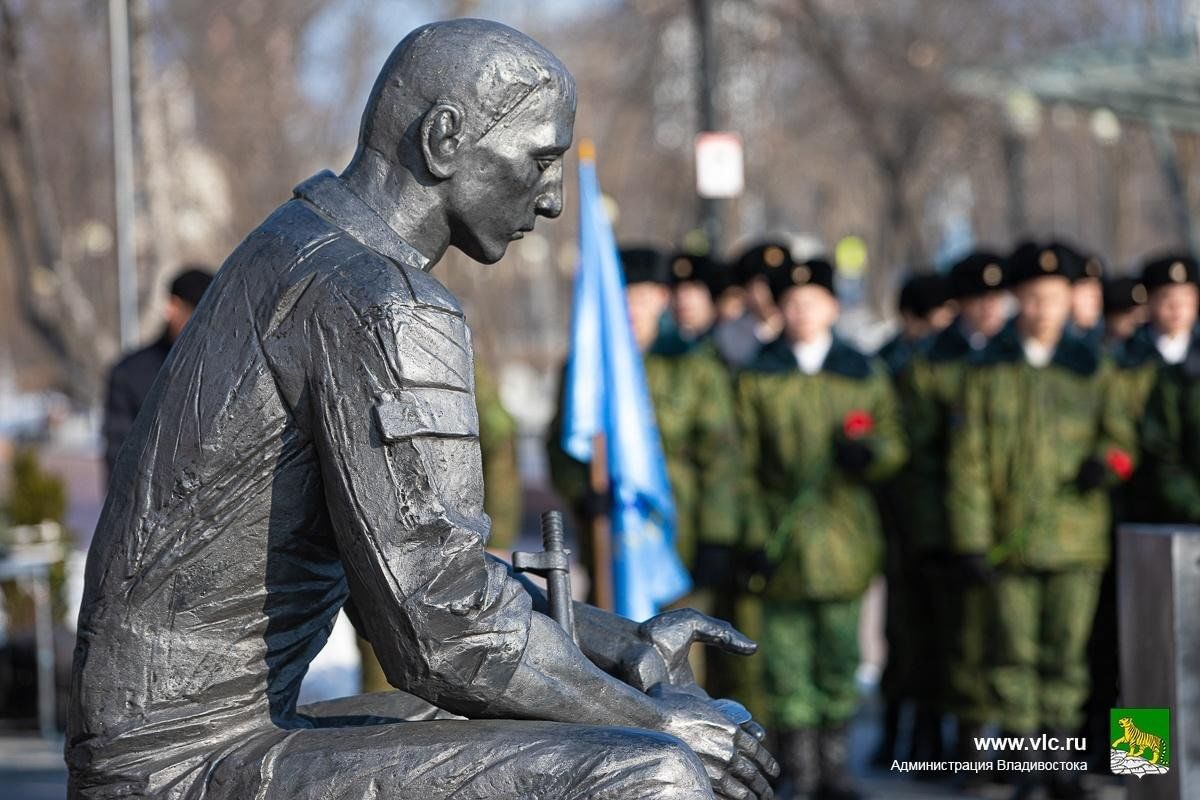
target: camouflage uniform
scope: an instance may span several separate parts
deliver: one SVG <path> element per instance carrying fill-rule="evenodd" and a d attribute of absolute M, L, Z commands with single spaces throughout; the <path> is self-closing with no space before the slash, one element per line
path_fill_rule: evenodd
<path fill-rule="evenodd" d="M 901 652 L 911 654 L 907 670 L 912 677 L 915 700 L 932 712 L 949 712 L 974 725 L 985 723 L 991 715 L 990 694 L 979 677 L 984 668 L 988 609 L 987 589 L 965 579 L 949 566 L 950 540 L 945 504 L 947 481 L 947 454 L 950 432 L 959 420 L 957 414 L 967 360 L 974 351 L 961 323 L 955 323 L 937 335 L 915 355 L 898 380 L 900 401 L 911 452 L 910 465 L 896 478 L 907 501 L 910 558 L 904 582 L 911 617 L 904 633 L 911 639 Z"/>
<path fill-rule="evenodd" d="M 1156 521 L 1200 525 L 1200 340 L 1194 337 L 1188 357 L 1183 363 L 1164 368 L 1148 400 L 1140 429 L 1141 436 L 1142 464 L 1138 472 L 1144 476 L 1140 498 L 1145 507 L 1157 510 Z"/>
<path fill-rule="evenodd" d="M 1154 328 L 1150 325 L 1143 325 L 1131 337 L 1114 348 L 1113 357 L 1118 369 L 1118 385 L 1127 405 L 1129 414 L 1134 418 L 1140 418 L 1159 370 L 1164 362 L 1155 344 Z"/>
<path fill-rule="evenodd" d="M 1080 723 L 1089 683 L 1085 649 L 1095 610 L 1102 570 L 1109 558 L 1109 501 L 1103 485 L 1117 483 L 1111 470 L 1088 482 L 1083 475 L 1113 464 L 1115 452 L 1127 458 L 1133 443 L 1132 425 L 1113 386 L 1113 368 L 1090 344 L 1065 333 L 1047 367 L 1035 368 L 1027 363 L 1014 323 L 1008 326 L 971 360 L 973 368 L 964 379 L 961 425 L 951 435 L 947 508 L 955 552 L 983 556 L 997 566 L 992 634 L 995 649 L 992 681 L 1004 729 L 1015 732 L 1074 731 Z"/>
<path fill-rule="evenodd" d="M 893 391 L 883 367 L 835 339 L 820 372 L 810 376 L 800 371 L 789 345 L 782 338 L 767 346 L 738 379 L 737 403 L 746 472 L 743 502 L 746 512 L 746 546 L 769 566 L 764 570 L 762 650 L 752 661 L 760 661 L 766 680 L 769 721 L 782 731 L 842 723 L 852 714 L 856 701 L 854 674 L 858 663 L 857 626 L 861 597 L 881 565 L 883 544 L 879 520 L 867 483 L 882 481 L 895 473 L 907 458 Z M 863 411 L 872 418 L 871 430 L 859 441 L 869 447 L 874 457 L 858 471 L 840 467 L 836 455 L 847 415 Z"/>

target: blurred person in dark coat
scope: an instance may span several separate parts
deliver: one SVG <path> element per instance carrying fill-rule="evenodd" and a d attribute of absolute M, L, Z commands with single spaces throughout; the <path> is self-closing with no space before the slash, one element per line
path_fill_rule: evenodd
<path fill-rule="evenodd" d="M 174 342 L 179 336 L 214 277 L 212 269 L 202 266 L 189 266 L 176 275 L 171 284 L 164 315 L 164 326 L 158 338 L 151 344 L 124 356 L 112 369 L 109 378 L 102 432 L 105 446 L 106 474 L 111 475 L 117 455 L 137 416 Z"/>

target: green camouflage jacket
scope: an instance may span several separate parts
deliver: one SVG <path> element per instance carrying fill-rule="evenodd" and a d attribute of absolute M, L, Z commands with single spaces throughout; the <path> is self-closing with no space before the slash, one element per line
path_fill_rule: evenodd
<path fill-rule="evenodd" d="M 1038 369 L 1027 363 L 1015 326 L 1011 323 L 971 360 L 962 384 L 961 423 L 950 436 L 947 507 L 954 552 L 987 554 L 992 562 L 1006 566 L 1048 569 L 1105 564 L 1109 557 L 1109 498 L 1104 486 L 1083 492 L 1075 484 L 1082 464 L 1091 457 L 1106 463 L 1117 457 L 1132 459 L 1134 436 L 1132 421 L 1113 385 L 1113 366 L 1091 344 L 1065 333 L 1049 365 Z M 1118 482 L 1110 469 L 1106 482 L 1110 486 Z"/>
<path fill-rule="evenodd" d="M 1142 459 L 1139 475 L 1138 518 L 1161 522 L 1200 524 L 1200 347 L 1193 347 L 1186 362 L 1163 369 L 1148 400 L 1140 428 Z"/>
<path fill-rule="evenodd" d="M 697 544 L 735 545 L 738 535 L 737 480 L 741 473 L 730 376 L 710 347 L 702 345 L 668 355 L 650 351 L 644 358 L 646 376 L 664 451 L 677 516 L 676 547 L 685 565 L 693 566 Z M 578 507 L 587 487 L 587 468 L 561 450 L 561 416 L 563 409 L 561 393 L 559 407 L 550 428 L 547 445 L 554 486 L 562 497 Z"/>
<path fill-rule="evenodd" d="M 1137 419 L 1141 417 L 1146 401 L 1155 382 L 1159 369 L 1164 363 L 1154 341 L 1154 334 L 1151 326 L 1143 325 L 1134 334 L 1113 349 L 1113 360 L 1117 368 L 1117 387 L 1122 394 L 1131 417 Z"/>
<path fill-rule="evenodd" d="M 782 338 L 766 346 L 737 379 L 737 405 L 746 471 L 743 483 L 744 547 L 764 550 L 775 569 L 765 588 L 766 597 L 780 600 L 851 598 L 861 594 L 880 568 L 883 544 L 879 520 L 869 485 L 890 478 L 905 462 L 907 451 L 900 428 L 894 393 L 884 366 L 835 339 L 821 371 L 811 376 L 800 371 L 788 344 Z M 870 419 L 870 430 L 858 440 L 872 448 L 874 459 L 861 475 L 850 474 L 837 465 L 834 452 L 849 415 L 865 413 Z"/>
<path fill-rule="evenodd" d="M 959 422 L 958 411 L 966 362 L 973 351 L 959 324 L 953 324 L 935 336 L 916 352 L 896 380 L 903 422 L 909 444 L 910 464 L 896 477 L 906 508 L 908 544 L 917 552 L 933 554 L 946 552 L 950 547 L 945 507 L 946 485 L 946 461 L 950 431 Z"/>

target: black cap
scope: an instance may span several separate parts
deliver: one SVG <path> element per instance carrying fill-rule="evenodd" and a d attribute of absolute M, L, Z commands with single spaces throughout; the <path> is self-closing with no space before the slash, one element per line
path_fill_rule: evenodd
<path fill-rule="evenodd" d="M 899 297 L 899 309 L 924 319 L 933 311 L 945 304 L 950 298 L 949 280 L 944 276 L 933 273 L 923 273 L 909 277 L 902 286 Z"/>
<path fill-rule="evenodd" d="M 1098 256 L 1093 254 L 1083 258 L 1081 270 L 1077 280 L 1094 279 L 1104 281 L 1106 271 L 1104 261 Z"/>
<path fill-rule="evenodd" d="M 766 241 L 752 246 L 742 253 L 734 263 L 733 273 L 738 284 L 745 285 L 756 277 L 769 277 L 770 273 L 776 269 L 789 268 L 796 265 L 787 244 L 777 241 Z"/>
<path fill-rule="evenodd" d="M 950 286 L 950 294 L 953 299 L 961 299 L 975 297 L 1002 290 L 1005 284 L 1006 274 L 1006 264 L 1004 259 L 992 252 L 980 250 L 972 252 L 952 266 L 949 274 Z"/>
<path fill-rule="evenodd" d="M 1068 246 L 1058 242 L 1052 242 L 1044 244 L 1029 241 L 1018 245 L 1009 258 L 1007 271 L 1008 285 L 1014 287 L 1034 279 L 1051 276 L 1062 277 L 1074 282 L 1083 272 L 1084 259 L 1079 252 Z"/>
<path fill-rule="evenodd" d="M 1166 254 L 1148 260 L 1144 265 L 1141 280 L 1148 293 L 1165 286 L 1185 283 L 1200 284 L 1200 271 L 1195 260 L 1191 256 L 1180 254 Z"/>
<path fill-rule="evenodd" d="M 1146 303 L 1148 298 L 1146 288 L 1138 279 L 1131 277 L 1121 277 L 1105 280 L 1103 287 L 1103 302 L 1105 314 L 1117 313 L 1130 310 Z"/>
<path fill-rule="evenodd" d="M 203 295 L 214 279 L 214 273 L 206 267 L 198 266 L 189 266 L 176 275 L 172 281 L 169 290 L 169 294 L 178 298 L 194 308 L 198 305 Z"/>
<path fill-rule="evenodd" d="M 826 260 L 818 258 L 786 266 L 781 266 L 770 270 L 767 274 L 768 283 L 774 299 L 778 302 L 785 292 L 794 287 L 810 285 L 820 286 L 836 296 L 833 266 Z"/>
<path fill-rule="evenodd" d="M 705 255 L 695 255 L 684 252 L 678 252 L 671 257 L 669 263 L 671 280 L 673 285 L 691 282 L 703 283 L 715 297 L 733 284 L 731 273 L 727 266 Z"/>
<path fill-rule="evenodd" d="M 631 247 L 622 248 L 619 253 L 626 286 L 638 283 L 653 283 L 665 285 L 670 285 L 671 279 L 666 255 L 663 251 L 650 247 Z"/>

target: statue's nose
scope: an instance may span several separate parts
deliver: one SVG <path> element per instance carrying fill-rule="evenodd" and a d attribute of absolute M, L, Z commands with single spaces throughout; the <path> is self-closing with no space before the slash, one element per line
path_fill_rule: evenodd
<path fill-rule="evenodd" d="M 561 214 L 563 205 L 561 185 L 553 189 L 540 194 L 537 199 L 535 205 L 535 210 L 537 214 L 551 219 L 556 218 Z"/>

